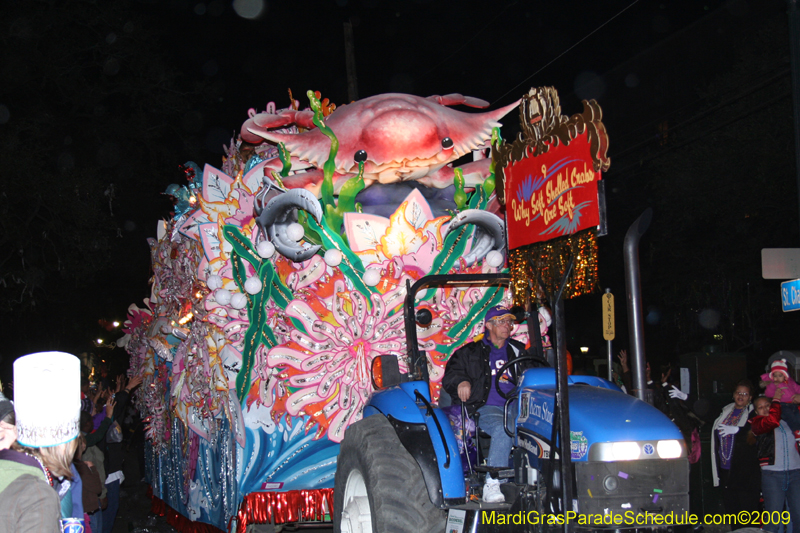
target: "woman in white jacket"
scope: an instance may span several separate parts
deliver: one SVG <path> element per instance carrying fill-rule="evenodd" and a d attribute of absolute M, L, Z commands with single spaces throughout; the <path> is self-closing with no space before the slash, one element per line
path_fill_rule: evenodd
<path fill-rule="evenodd" d="M 748 442 L 747 436 L 750 431 L 749 419 L 753 410 L 752 402 L 753 386 L 748 380 L 738 382 L 733 395 L 734 402 L 725 406 L 721 414 L 714 422 L 711 435 L 712 467 L 713 485 L 722 487 L 724 509 L 726 513 L 736 513 L 740 511 L 757 511 L 760 494 L 760 475 L 756 446 Z"/>

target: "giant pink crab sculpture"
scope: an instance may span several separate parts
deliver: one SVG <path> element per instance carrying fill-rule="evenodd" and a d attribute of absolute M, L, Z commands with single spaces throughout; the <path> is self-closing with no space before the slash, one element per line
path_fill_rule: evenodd
<path fill-rule="evenodd" d="M 443 188 L 453 184 L 454 172 L 449 163 L 474 150 L 478 160 L 461 166 L 466 187 L 481 183 L 489 176 L 489 162 L 481 151 L 491 138 L 492 128 L 500 126 L 499 120 L 518 106 L 518 102 L 486 113 L 467 113 L 445 107 L 460 104 L 478 108 L 488 107 L 489 103 L 476 98 L 454 94 L 424 98 L 412 95 L 391 93 L 366 98 L 338 108 L 325 119 L 325 125 L 333 131 L 339 143 L 333 178 L 334 191 L 338 191 L 346 181 L 357 173 L 360 160 L 365 162 L 363 177 L 366 185 L 414 180 L 431 187 Z M 328 158 L 332 141 L 313 124 L 314 111 L 289 109 L 258 114 L 251 108 L 249 118 L 242 126 L 241 139 L 255 145 L 267 141 L 284 144 L 292 156 L 292 170 L 296 172 L 282 180 L 287 188 L 305 188 L 318 196 L 323 179 L 323 166 Z M 260 163 L 267 171 L 281 169 L 281 162 L 277 158 Z M 272 131 L 293 124 L 307 130 L 300 133 L 288 133 Z"/>

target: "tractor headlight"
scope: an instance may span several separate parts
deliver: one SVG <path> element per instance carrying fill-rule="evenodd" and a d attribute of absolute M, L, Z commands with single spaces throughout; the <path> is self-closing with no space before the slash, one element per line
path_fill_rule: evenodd
<path fill-rule="evenodd" d="M 640 454 L 640 446 L 635 442 L 616 442 L 612 444 L 612 452 L 614 459 L 618 461 L 635 460 L 639 458 Z"/>
<path fill-rule="evenodd" d="M 610 442 L 596 442 L 589 447 L 588 461 L 610 462 L 619 461 L 654 460 L 675 459 L 686 457 L 686 447 L 681 439 L 666 439 L 657 440 L 649 440 Z"/>
<path fill-rule="evenodd" d="M 682 454 L 682 448 L 678 440 L 662 440 L 657 442 L 657 451 L 660 458 L 665 459 L 672 459 L 680 457 Z"/>

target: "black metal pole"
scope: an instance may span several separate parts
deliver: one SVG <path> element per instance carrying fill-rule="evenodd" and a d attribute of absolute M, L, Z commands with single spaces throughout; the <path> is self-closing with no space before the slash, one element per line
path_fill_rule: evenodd
<path fill-rule="evenodd" d="M 607 354 L 608 366 L 607 377 L 608 381 L 613 381 L 613 359 L 612 340 L 607 340 Z M 611 294 L 611 289 L 606 287 L 605 292 L 607 294 Z M 610 326 L 614 326 L 613 322 Z M 605 320 L 605 314 L 604 316 L 604 322 Z"/>
<path fill-rule="evenodd" d="M 506 273 L 498 273 L 496 274 L 461 274 L 457 276 L 445 275 L 434 275 L 426 276 L 418 280 L 412 285 L 410 280 L 406 280 L 406 294 L 404 304 L 404 321 L 407 344 L 406 348 L 409 368 L 411 379 L 428 381 L 427 355 L 419 350 L 415 309 L 416 295 L 423 290 L 430 288 L 481 285 L 507 286 L 510 281 L 510 275 Z"/>
<path fill-rule="evenodd" d="M 652 394 L 647 387 L 645 372 L 646 361 L 645 356 L 641 288 L 639 261 L 639 240 L 648 228 L 652 219 L 652 208 L 647 208 L 643 213 L 629 228 L 624 239 L 624 256 L 629 334 L 629 348 L 634 391 L 638 398 L 653 405 Z"/>
<path fill-rule="evenodd" d="M 568 383 L 568 375 L 563 293 L 572 270 L 575 258 L 572 256 L 564 273 L 557 293 L 554 298 L 556 333 L 557 355 L 558 363 L 556 367 L 557 378 L 556 401 L 556 408 L 559 419 L 559 446 L 561 465 L 561 496 L 562 504 L 561 509 L 564 515 L 564 525 L 563 529 L 566 533 L 572 529 L 567 520 L 567 513 L 572 510 L 573 487 L 571 461 L 571 448 Z"/>
<path fill-rule="evenodd" d="M 571 448 L 567 369 L 566 358 L 566 339 L 564 323 L 564 306 L 562 298 L 557 298 L 554 305 L 555 311 L 558 365 L 557 370 L 558 387 L 556 391 L 557 405 L 559 412 L 559 445 L 561 464 L 561 496 L 562 504 L 561 509 L 565 518 L 564 531 L 570 531 L 566 518 L 568 511 L 572 510 L 572 497 L 573 491 L 571 469 Z"/>
<path fill-rule="evenodd" d="M 793 97 L 795 154 L 796 168 L 796 175 L 798 191 L 798 209 L 800 213 L 800 10 L 798 10 L 798 0 L 787 0 L 788 6 L 790 54 L 791 64 L 791 73 Z"/>

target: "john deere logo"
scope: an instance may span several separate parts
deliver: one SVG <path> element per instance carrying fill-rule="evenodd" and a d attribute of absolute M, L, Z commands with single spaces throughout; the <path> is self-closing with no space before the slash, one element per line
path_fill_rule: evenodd
<path fill-rule="evenodd" d="M 588 442 L 587 438 L 583 436 L 583 431 L 576 432 L 570 431 L 571 451 L 571 459 L 580 459 L 584 457 L 588 450 Z"/>

